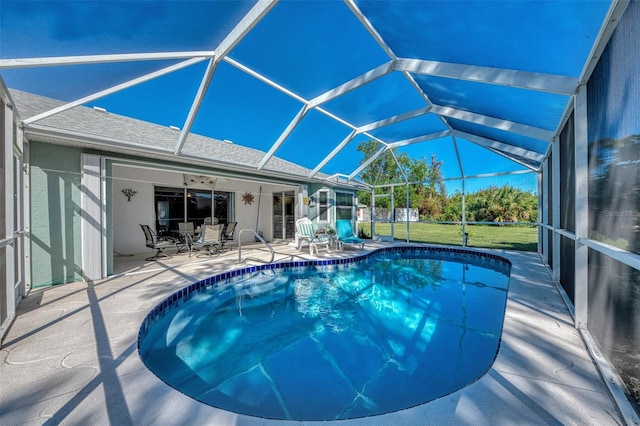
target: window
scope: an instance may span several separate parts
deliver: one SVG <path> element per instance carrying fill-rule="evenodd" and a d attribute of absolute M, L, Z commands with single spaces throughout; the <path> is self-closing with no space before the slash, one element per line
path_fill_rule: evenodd
<path fill-rule="evenodd" d="M 327 190 L 318 191 L 318 222 L 329 222 L 329 194 Z"/>
<path fill-rule="evenodd" d="M 179 222 L 193 222 L 195 227 L 202 225 L 206 218 L 214 218 L 213 222 L 225 224 L 232 221 L 234 216 L 233 205 L 233 192 L 228 192 L 197 189 L 155 187 L 155 194 L 156 230 L 160 235 L 177 231 Z"/>
<path fill-rule="evenodd" d="M 202 225 L 207 217 L 211 217 L 212 213 L 212 191 L 188 189 L 187 192 L 187 222 L 193 222 L 195 227 Z"/>
<path fill-rule="evenodd" d="M 217 219 L 217 223 L 221 223 L 225 224 L 229 222 L 233 221 L 234 213 L 233 208 L 234 204 L 233 199 L 233 192 L 214 191 L 214 198 L 215 202 L 213 214 L 213 218 Z"/>
<path fill-rule="evenodd" d="M 336 219 L 346 219 L 351 220 L 353 219 L 354 201 L 354 197 L 353 193 L 346 193 L 336 192 Z"/>
<path fill-rule="evenodd" d="M 184 207 L 185 189 L 177 189 L 156 187 L 155 192 L 156 226 L 156 232 L 160 235 L 166 234 L 172 231 L 177 231 L 178 227 L 178 222 L 184 222 Z"/>

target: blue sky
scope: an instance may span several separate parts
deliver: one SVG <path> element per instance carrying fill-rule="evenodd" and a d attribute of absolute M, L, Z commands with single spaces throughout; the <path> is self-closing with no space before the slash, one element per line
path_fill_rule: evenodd
<path fill-rule="evenodd" d="M 213 50 L 227 33 L 253 4 L 245 2 L 17 2 L 2 0 L 0 55 L 5 58 L 169 51 Z M 248 66 L 308 100 L 388 61 L 388 57 L 342 2 L 282 2 L 230 53 L 230 58 Z M 196 133 L 267 151 L 303 104 L 225 62 L 220 62 L 192 130 Z M 2 70 L 2 76 L 9 87 L 69 101 L 178 62 L 174 60 Z M 206 67 L 203 62 L 89 103 L 112 112 L 161 124 L 182 127 Z M 424 100 L 401 73 L 393 72 L 326 104 L 322 107 L 357 126 L 425 106 Z M 350 133 L 351 129 L 318 111 L 311 110 L 275 155 L 312 169 Z M 520 170 L 524 167 L 462 139 L 457 138 L 464 175 Z M 399 149 L 417 158 L 430 158 L 433 152 L 443 162 L 445 177 L 461 176 L 451 137 L 447 137 Z M 431 115 L 375 132 L 378 137 L 391 142 L 447 129 L 439 119 Z M 321 171 L 325 173 L 352 173 L 362 158 L 355 146 L 368 138 L 361 134 Z M 338 32 L 327 21 L 343 24 Z"/>

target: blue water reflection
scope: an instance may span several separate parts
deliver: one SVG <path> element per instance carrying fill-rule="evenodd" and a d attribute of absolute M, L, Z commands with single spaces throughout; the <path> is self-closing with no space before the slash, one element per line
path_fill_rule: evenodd
<path fill-rule="evenodd" d="M 315 267 L 285 272 L 264 271 L 197 295 L 167 313 L 153 325 L 141 342 L 140 352 L 146 365 L 157 375 L 176 389 L 204 403 L 238 413 L 267 418 L 305 420 L 329 420 L 369 416 L 398 410 L 424 403 L 452 392 L 474 382 L 489 369 L 497 353 L 504 314 L 508 281 L 508 267 L 494 261 L 488 263 L 474 256 L 444 259 L 430 258 L 410 252 L 385 252 L 375 254 L 356 264 L 329 272 Z"/>

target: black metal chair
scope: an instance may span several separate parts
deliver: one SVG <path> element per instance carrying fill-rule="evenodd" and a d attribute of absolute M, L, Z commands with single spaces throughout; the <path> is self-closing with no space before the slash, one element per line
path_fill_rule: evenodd
<path fill-rule="evenodd" d="M 176 247 L 175 241 L 172 240 L 158 239 L 157 235 L 152 231 L 149 225 L 144 225 L 140 224 L 145 236 L 146 242 L 146 246 L 152 249 L 156 250 L 155 255 L 144 259 L 148 261 L 153 261 L 157 260 L 162 257 L 167 258 L 171 258 L 171 256 L 165 253 L 164 250 L 171 247 Z"/>

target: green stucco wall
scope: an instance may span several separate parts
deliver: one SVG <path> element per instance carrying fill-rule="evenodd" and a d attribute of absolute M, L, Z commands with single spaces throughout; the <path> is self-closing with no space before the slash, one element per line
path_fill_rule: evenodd
<path fill-rule="evenodd" d="M 81 153 L 79 149 L 35 142 L 31 142 L 30 147 L 31 250 L 32 286 L 39 287 L 64 283 L 82 279 L 81 262 L 81 191 Z"/>
<path fill-rule="evenodd" d="M 329 207 L 330 205 L 329 214 L 329 223 L 334 223 L 334 219 L 333 208 L 335 205 L 334 193 L 332 188 L 323 185 L 315 184 L 308 184 L 308 192 L 309 196 L 313 196 L 318 200 L 318 192 L 321 190 L 329 190 Z M 309 207 L 308 212 L 308 216 L 314 224 L 318 225 L 319 207 L 317 203 L 314 207 Z"/>

